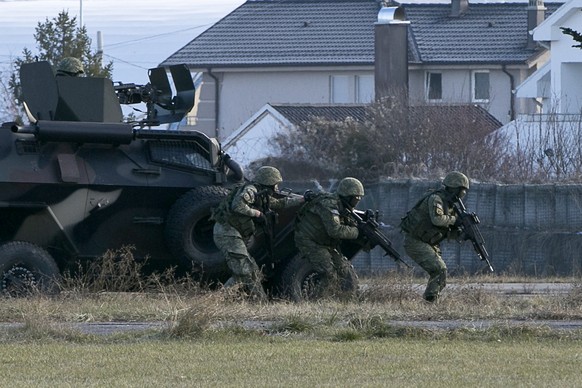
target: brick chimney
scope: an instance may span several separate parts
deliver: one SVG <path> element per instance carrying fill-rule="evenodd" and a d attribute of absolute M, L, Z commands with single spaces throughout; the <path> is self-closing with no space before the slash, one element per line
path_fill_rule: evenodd
<path fill-rule="evenodd" d="M 461 16 L 468 11 L 469 5 L 469 1 L 467 0 L 452 0 L 451 3 L 451 11 L 450 16 L 453 17 L 459 17 Z"/>
<path fill-rule="evenodd" d="M 527 8 L 527 16 L 528 20 L 527 29 L 527 48 L 532 49 L 536 48 L 536 43 L 533 38 L 532 30 L 536 28 L 545 18 L 545 12 L 546 8 L 544 4 L 543 0 L 529 0 Z"/>
<path fill-rule="evenodd" d="M 375 96 L 376 100 L 397 95 L 404 98 L 404 101 L 408 102 L 408 43 L 407 41 L 409 21 L 405 21 L 404 9 L 401 7 L 382 7 L 378 14 L 378 20 L 375 26 Z"/>

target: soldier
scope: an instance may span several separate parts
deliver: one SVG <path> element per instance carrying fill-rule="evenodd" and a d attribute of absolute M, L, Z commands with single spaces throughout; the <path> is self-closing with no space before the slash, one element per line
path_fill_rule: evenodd
<path fill-rule="evenodd" d="M 336 290 L 343 291 L 354 291 L 357 284 L 348 284 L 342 280 L 347 281 L 352 271 L 350 263 L 342 253 L 340 249 L 341 240 L 348 239 L 358 239 L 359 231 L 354 221 L 349 215 L 346 209 L 354 209 L 365 193 L 362 183 L 354 178 L 348 177 L 341 180 L 335 193 L 324 193 L 311 197 L 306 193 L 305 197 L 306 201 L 297 214 L 295 226 L 295 243 L 301 254 L 313 267 L 315 271 L 319 274 L 321 294 L 332 293 Z"/>
<path fill-rule="evenodd" d="M 82 75 L 80 74 L 84 74 L 84 70 L 82 62 L 78 59 L 73 57 L 65 57 L 58 63 L 57 69 L 56 76 L 66 76 L 77 77 Z"/>
<path fill-rule="evenodd" d="M 268 166 L 259 168 L 253 181 L 234 188 L 231 192 L 213 211 L 212 218 L 215 222 L 213 234 L 215 243 L 225 257 L 232 276 L 225 286 L 231 286 L 236 283 L 242 285 L 244 290 L 252 297 L 263 301 L 268 299 L 261 283 L 262 275 L 257 263 L 249 253 L 246 245 L 251 236 L 255 233 L 256 224 L 266 224 L 265 211 L 298 205 L 304 201 L 304 197 L 286 197 L 277 199 L 272 196 L 277 190 L 278 184 L 282 182 L 282 177 L 278 169 Z"/>
<path fill-rule="evenodd" d="M 428 302 L 435 302 L 438 298 L 441 291 L 446 285 L 447 267 L 441 256 L 440 243 L 446 238 L 455 239 L 459 236 L 458 228 L 460 220 L 457 216 L 452 205 L 458 198 L 463 198 L 469 189 L 469 179 L 464 174 L 455 171 L 447 174 L 442 183 L 444 187 L 438 190 L 432 191 L 421 199 L 417 203 L 402 220 L 400 227 L 405 234 L 404 247 L 407 254 L 421 267 L 429 274 L 429 280 L 423 296 Z"/>

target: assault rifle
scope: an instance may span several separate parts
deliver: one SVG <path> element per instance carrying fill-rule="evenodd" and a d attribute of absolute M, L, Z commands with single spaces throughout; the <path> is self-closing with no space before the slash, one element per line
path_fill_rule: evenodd
<path fill-rule="evenodd" d="M 461 199 L 457 198 L 456 202 L 452 204 L 460 220 L 460 227 L 465 235 L 464 238 L 471 241 L 476 252 L 480 259 L 481 260 L 486 262 L 491 272 L 495 271 L 494 270 L 490 262 L 489 255 L 486 249 L 483 237 L 477 225 L 481 222 L 478 217 L 474 212 L 470 213 L 466 210 L 465 206 Z"/>
<path fill-rule="evenodd" d="M 257 195 L 260 199 L 260 202 L 262 205 L 260 210 L 263 214 L 265 218 L 262 226 L 265 238 L 265 242 L 267 247 L 268 254 L 271 260 L 275 259 L 274 258 L 274 227 L 278 221 L 278 214 L 270 208 L 270 195 L 271 193 L 267 190 L 263 190 L 257 193 Z"/>
<path fill-rule="evenodd" d="M 384 250 L 385 254 L 391 256 L 395 261 L 399 261 L 409 268 L 413 267 L 405 262 L 397 251 L 392 247 L 392 243 L 384 233 L 379 228 L 380 224 L 377 220 L 377 214 L 370 210 L 366 211 L 361 211 L 353 209 L 348 209 L 353 219 L 357 222 L 357 226 L 360 231 L 367 239 L 370 243 L 372 248 L 378 245 Z"/>

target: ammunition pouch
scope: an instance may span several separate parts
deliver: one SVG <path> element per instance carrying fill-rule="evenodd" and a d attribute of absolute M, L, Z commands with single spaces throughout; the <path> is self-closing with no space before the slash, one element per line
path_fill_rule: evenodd
<path fill-rule="evenodd" d="M 233 227 L 238 230 L 242 237 L 246 239 L 252 236 L 255 232 L 255 225 L 252 219 L 253 218 L 242 216 L 243 217 L 231 216 L 228 223 Z"/>
<path fill-rule="evenodd" d="M 418 220 L 415 222 L 409 212 L 408 216 L 403 217 L 401 221 L 400 226 L 401 230 L 415 238 L 420 240 L 431 245 L 435 245 L 439 243 L 446 238 L 446 234 L 440 231 L 436 230 L 436 228 L 427 223 Z"/>
<path fill-rule="evenodd" d="M 421 233 L 416 233 L 412 235 L 422 241 L 431 245 L 435 245 L 439 243 L 447 237 L 442 233 L 438 232 L 435 233 L 434 230 L 428 230 Z"/>

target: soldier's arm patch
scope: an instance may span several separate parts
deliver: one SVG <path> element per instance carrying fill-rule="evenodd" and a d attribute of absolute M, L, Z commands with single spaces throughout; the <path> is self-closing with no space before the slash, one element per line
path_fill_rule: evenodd
<path fill-rule="evenodd" d="M 441 203 L 435 203 L 435 211 L 436 215 L 440 216 L 444 215 L 444 211 L 443 207 Z"/>
<path fill-rule="evenodd" d="M 255 200 L 255 190 L 249 187 L 242 193 L 242 196 L 243 200 L 248 204 L 246 205 L 250 205 L 254 204 Z"/>

